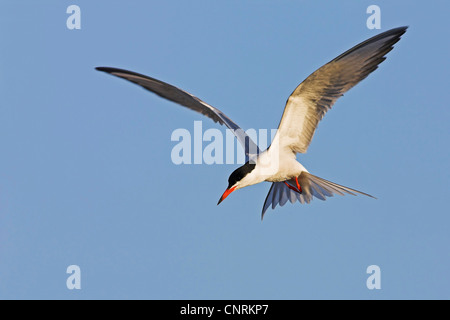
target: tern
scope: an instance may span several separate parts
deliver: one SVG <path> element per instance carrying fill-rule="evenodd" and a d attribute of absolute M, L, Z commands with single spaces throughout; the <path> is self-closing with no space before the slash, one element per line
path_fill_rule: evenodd
<path fill-rule="evenodd" d="M 289 202 L 310 203 L 313 197 L 323 200 L 336 194 L 340 195 L 349 194 L 354 195 L 359 194 L 375 198 L 369 194 L 322 179 L 312 174 L 301 164 L 297 160 L 297 153 L 306 153 L 319 122 L 336 101 L 342 95 L 378 68 L 379 64 L 385 60 L 385 55 L 393 49 L 393 45 L 398 42 L 408 27 L 398 27 L 379 34 L 355 46 L 319 68 L 298 85 L 288 99 L 277 131 L 269 148 L 261 152 L 253 140 L 234 122 L 222 112 L 191 94 L 165 82 L 137 73 L 122 69 L 107 67 L 97 67 L 96 69 L 132 82 L 166 99 L 198 112 L 231 130 L 244 148 L 247 162 L 236 170 L 229 176 L 227 188 L 219 200 L 218 205 L 233 192 L 239 189 L 266 181 L 272 183 L 262 209 L 261 220 L 270 205 L 274 210 L 277 205 L 282 206 Z"/>

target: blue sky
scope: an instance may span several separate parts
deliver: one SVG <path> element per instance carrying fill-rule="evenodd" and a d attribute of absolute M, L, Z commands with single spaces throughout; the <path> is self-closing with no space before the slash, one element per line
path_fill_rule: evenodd
<path fill-rule="evenodd" d="M 450 169 L 448 86 L 450 48 L 447 18 L 450 5 L 447 1 L 420 2 L 396 1 L 144 1 L 7 1 L 0 3 L 0 149 L 0 299 L 226 299 L 450 299 L 449 212 L 448 200 Z M 262 224 L 259 217 L 270 184 L 265 183 L 236 191 L 219 206 L 215 205 L 226 187 L 228 176 L 238 165 L 173 165 L 171 133 L 178 128 L 192 129 L 195 120 L 203 120 L 203 128 L 221 128 L 208 119 L 177 106 L 131 84 L 93 70 L 97 66 L 121 67 L 143 73 L 183 88 L 225 112 L 243 128 L 276 128 L 288 96 L 301 81 L 317 68 L 358 43 L 382 31 L 405 25 L 411 27 L 379 69 L 341 98 L 321 122 L 307 154 L 298 157 L 312 174 L 373 194 L 378 200 L 362 197 L 336 197 L 308 205 L 292 204 L 268 211 Z M 377 264 L 381 269 L 382 290 L 366 289 L 366 267 Z M 368 30 L 366 8 L 374 3 L 381 7 L 381 30 Z M 72 3 L 81 7 L 81 30 L 66 29 L 67 9 Z M 67 266 L 78 265 L 81 269 L 81 290 L 67 290 Z"/>

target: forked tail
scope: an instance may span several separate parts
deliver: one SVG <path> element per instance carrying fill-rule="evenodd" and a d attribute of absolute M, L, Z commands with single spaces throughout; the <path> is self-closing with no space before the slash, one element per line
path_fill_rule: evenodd
<path fill-rule="evenodd" d="M 298 178 L 298 182 L 300 186 L 300 194 L 296 189 L 296 184 L 290 181 L 282 182 L 274 182 L 271 187 L 267 196 L 263 207 L 261 220 L 263 219 L 265 212 L 271 206 L 273 210 L 277 205 L 284 206 L 289 201 L 294 204 L 297 200 L 303 204 L 308 203 L 315 197 L 321 200 L 326 200 L 326 197 L 331 197 L 335 194 L 343 195 L 350 194 L 355 196 L 359 194 L 374 198 L 376 198 L 366 193 L 340 185 L 318 177 L 306 172 L 302 172 Z M 290 188 L 286 183 L 291 184 Z"/>

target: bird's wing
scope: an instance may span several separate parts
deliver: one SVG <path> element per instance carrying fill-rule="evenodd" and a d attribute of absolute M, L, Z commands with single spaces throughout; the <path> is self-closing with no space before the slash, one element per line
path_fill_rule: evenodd
<path fill-rule="evenodd" d="M 247 156 L 249 156 L 259 153 L 259 149 L 255 142 L 234 122 L 222 112 L 189 93 L 169 84 L 153 78 L 137 73 L 121 69 L 106 67 L 97 67 L 96 70 L 105 72 L 124 79 L 139 85 L 144 88 L 166 99 L 181 105 L 204 115 L 212 120 L 228 127 L 235 135 L 243 147 Z"/>
<path fill-rule="evenodd" d="M 385 60 L 385 55 L 392 50 L 394 45 L 406 31 L 407 27 L 399 27 L 385 32 L 371 38 L 357 45 L 315 71 L 298 86 L 288 99 L 274 141 L 281 152 L 305 153 L 310 143 L 319 122 L 339 97 L 366 77 L 377 68 L 380 63 Z"/>

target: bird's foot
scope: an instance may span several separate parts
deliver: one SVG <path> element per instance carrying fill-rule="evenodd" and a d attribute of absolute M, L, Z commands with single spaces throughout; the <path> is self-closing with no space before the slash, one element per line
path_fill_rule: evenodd
<path fill-rule="evenodd" d="M 285 181 L 284 182 L 288 188 L 296 192 L 301 194 L 302 193 L 302 189 L 298 181 L 298 180 L 297 176 L 295 179 L 292 180 L 295 180 L 296 187 L 295 187 L 291 185 Z"/>

